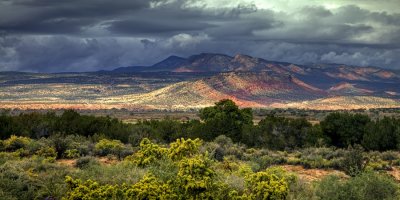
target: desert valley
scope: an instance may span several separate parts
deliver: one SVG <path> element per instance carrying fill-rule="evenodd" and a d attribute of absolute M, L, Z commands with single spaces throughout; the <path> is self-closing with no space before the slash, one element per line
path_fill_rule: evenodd
<path fill-rule="evenodd" d="M 245 55 L 238 54 L 233 57 L 221 54 L 209 54 L 205 53 L 184 58 L 173 56 L 151 66 L 142 67 L 124 67 L 109 71 L 86 72 L 76 73 L 42 73 L 0 72 L 0 108 L 45 109 L 74 108 L 79 109 L 100 109 L 123 108 L 133 110 L 187 110 L 203 108 L 223 99 L 233 99 L 240 107 L 265 108 L 295 108 L 328 110 L 349 109 L 389 108 L 400 107 L 400 73 L 396 71 L 374 67 L 362 67 L 339 64 L 323 64 L 301 65 L 290 63 L 270 61 Z"/>

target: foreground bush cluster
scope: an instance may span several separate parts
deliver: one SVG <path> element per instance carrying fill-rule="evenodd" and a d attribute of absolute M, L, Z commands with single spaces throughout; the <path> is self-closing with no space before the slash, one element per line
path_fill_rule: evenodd
<path fill-rule="evenodd" d="M 211 142 L 205 142 L 199 139 L 179 139 L 167 145 L 157 144 L 144 138 L 137 147 L 114 140 L 102 139 L 95 141 L 79 136 L 69 137 L 66 152 L 70 152 L 76 145 L 86 150 L 87 154 L 75 153 L 73 158 L 65 161 L 75 161 L 73 166 L 63 165 L 64 160 L 56 160 L 57 155 L 52 138 L 36 140 L 23 137 L 14 136 L 1 142 L 2 146 L 0 156 L 0 196 L 9 199 L 42 199 L 46 198 L 67 199 L 349 199 L 370 199 L 371 195 L 385 199 L 399 199 L 399 185 L 383 171 L 397 165 L 400 159 L 400 152 L 364 152 L 356 148 L 343 149 L 311 148 L 288 152 L 263 149 L 248 149 L 241 145 L 233 143 L 231 139 L 221 135 Z M 330 176 L 313 183 L 307 183 L 294 174 L 275 166 L 283 164 L 298 164 L 312 168 L 329 168 L 336 167 L 347 172 L 353 178 Z M 104 155 L 113 164 L 103 164 L 101 159 Z M 361 152 L 361 165 L 356 159 Z M 365 158 L 371 158 L 370 164 L 364 162 Z M 375 167 L 385 162 L 386 167 Z M 64 158 L 70 158 L 69 154 L 64 153 Z"/>

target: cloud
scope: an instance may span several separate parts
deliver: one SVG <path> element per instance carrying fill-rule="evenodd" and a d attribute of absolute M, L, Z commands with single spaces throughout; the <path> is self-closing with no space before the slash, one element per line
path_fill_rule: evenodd
<path fill-rule="evenodd" d="M 49 0 L 11 0 L 0 2 L 0 30 L 7 32 L 14 33 L 30 34 L 34 33 L 45 34 L 77 34 L 81 32 L 87 27 L 94 26 L 106 19 L 118 18 L 122 15 L 140 10 L 149 7 L 152 1 L 144 0 L 124 1 L 126 0 L 115 0 L 111 3 L 106 0 L 59 0 L 55 1 Z"/>
<path fill-rule="evenodd" d="M 136 0 L 132 1 L 118 0 L 111 2 L 106 0 L 5 0 L 0 2 L 0 70 L 51 71 L 81 71 L 107 69 L 123 66 L 152 64 L 170 55 L 188 56 L 196 53 L 209 52 L 230 54 L 243 53 L 272 60 L 285 61 L 297 63 L 330 62 L 357 65 L 373 65 L 391 68 L 400 68 L 400 62 L 397 56 L 400 50 L 400 13 L 396 13 L 394 1 L 382 2 L 378 5 L 373 1 L 336 1 L 329 5 L 322 1 L 276 1 L 270 2 L 258 0 L 217 1 L 207 0 Z"/>

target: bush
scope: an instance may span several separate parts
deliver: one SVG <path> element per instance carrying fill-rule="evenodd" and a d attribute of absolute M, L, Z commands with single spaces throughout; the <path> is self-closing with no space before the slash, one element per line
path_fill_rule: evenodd
<path fill-rule="evenodd" d="M 88 180 L 84 182 L 78 179 L 74 179 L 69 176 L 67 176 L 65 181 L 68 186 L 68 191 L 66 195 L 63 199 L 67 200 L 86 199 L 98 199 L 102 200 L 115 199 L 159 199 L 163 200 L 172 199 L 177 199 L 177 195 L 175 195 L 172 189 L 169 184 L 162 183 L 153 176 L 153 175 L 149 174 L 144 176 L 140 181 L 133 185 L 129 185 L 124 184 L 120 185 L 112 185 L 106 184 L 102 185 L 97 182 L 92 180 Z"/>
<path fill-rule="evenodd" d="M 399 199 L 400 197 L 398 191 L 399 187 L 395 181 L 386 175 L 373 172 L 364 172 L 355 177 L 350 178 L 348 181 L 340 180 L 340 178 L 335 176 L 330 176 L 323 179 L 317 186 L 316 191 L 316 195 L 321 199 L 337 200 L 348 199 L 358 200 L 381 199 L 387 199 L 385 200 L 394 199 Z"/>
<path fill-rule="evenodd" d="M 66 158 L 72 159 L 73 158 L 79 158 L 80 156 L 79 150 L 75 149 L 69 149 L 65 151 L 64 156 Z"/>
<path fill-rule="evenodd" d="M 84 169 L 91 166 L 95 165 L 99 165 L 99 163 L 96 159 L 96 158 L 88 156 L 86 157 L 82 157 L 78 159 L 77 160 L 75 164 L 75 167 L 82 169 Z"/>
<path fill-rule="evenodd" d="M 198 155 L 191 158 L 183 158 L 179 163 L 179 169 L 176 182 L 178 188 L 181 195 L 182 193 L 181 199 L 206 199 L 215 198 L 215 195 L 218 194 L 218 184 L 215 180 L 215 171 L 211 169 L 211 161 L 207 158 L 201 155 Z"/>
<path fill-rule="evenodd" d="M 154 175 L 150 174 L 143 176 L 143 178 L 139 182 L 135 184 L 125 191 L 124 197 L 125 196 L 130 199 L 166 199 L 164 200 L 172 199 L 176 199 L 177 197 L 170 185 L 168 184 L 163 183 L 157 179 Z"/>
<path fill-rule="evenodd" d="M 185 140 L 184 138 L 180 138 L 182 139 L 177 139 L 176 142 L 174 142 L 170 144 L 170 148 L 168 150 L 168 157 L 174 160 L 178 160 L 183 158 L 184 157 L 190 157 L 194 155 L 199 152 L 199 148 L 202 144 L 202 141 L 199 139 L 194 139 L 196 140 L 189 139 Z"/>
<path fill-rule="evenodd" d="M 23 149 L 27 147 L 32 140 L 30 138 L 19 136 L 12 135 L 9 139 L 3 141 L 5 150 L 10 151 L 15 151 L 19 149 Z"/>
<path fill-rule="evenodd" d="M 359 145 L 355 145 L 354 148 L 351 146 L 349 146 L 348 151 L 345 155 L 344 158 L 342 165 L 342 169 L 346 172 L 345 173 L 351 176 L 355 176 L 362 172 L 364 170 L 365 166 L 363 152 L 363 148 Z"/>
<path fill-rule="evenodd" d="M 50 161 L 55 161 L 57 154 L 56 150 L 54 149 L 56 148 L 50 147 L 46 146 L 48 147 L 41 147 L 36 153 L 36 155 L 43 157 L 49 160 Z"/>
<path fill-rule="evenodd" d="M 140 146 L 140 150 L 133 155 L 131 156 L 126 157 L 126 160 L 130 160 L 134 162 L 137 166 L 143 167 L 150 164 L 159 159 L 160 159 L 166 155 L 167 149 L 161 147 L 156 144 L 152 143 L 149 139 L 146 138 L 141 141 Z"/>
<path fill-rule="evenodd" d="M 114 140 L 102 139 L 95 145 L 95 150 L 97 155 L 102 156 L 106 156 L 109 154 L 115 155 L 119 157 L 119 158 L 121 157 L 121 153 L 125 147 L 123 143 L 118 140 Z"/>
<path fill-rule="evenodd" d="M 54 147 L 56 150 L 57 154 L 57 158 L 62 158 L 62 155 L 63 157 L 65 151 L 68 149 L 72 142 L 71 138 L 67 137 L 63 137 L 63 136 L 59 134 L 55 134 L 50 137 L 49 138 L 50 145 Z"/>
<path fill-rule="evenodd" d="M 94 181 L 90 180 L 83 182 L 82 181 L 78 179 L 74 180 L 69 176 L 67 176 L 65 182 L 66 182 L 68 187 L 68 191 L 66 195 L 63 199 L 66 200 L 89 199 L 97 199 L 101 200 L 116 199 L 123 199 L 123 193 L 118 185 L 101 185 Z"/>
<path fill-rule="evenodd" d="M 266 171 L 262 172 L 259 172 L 251 175 L 246 178 L 247 189 L 246 189 L 244 197 L 247 199 L 272 199 L 277 200 L 282 199 L 286 199 L 289 191 L 289 187 L 288 182 L 284 179 L 286 178 L 278 177 L 276 174 Z"/>
<path fill-rule="evenodd" d="M 42 157 L 37 157 L 37 159 L 33 158 L 18 160 L 10 160 L 6 163 L 0 166 L 0 191 L 4 191 L 7 196 L 11 196 L 17 199 L 44 199 L 50 196 L 60 199 L 65 192 L 64 178 L 66 174 L 66 168 L 53 163 L 43 162 Z M 0 195 L 0 199 L 8 199 L 8 198 Z"/>
<path fill-rule="evenodd" d="M 18 152 L 0 152 L 0 166 L 7 162 L 7 161 L 16 160 L 20 159 L 20 156 Z"/>

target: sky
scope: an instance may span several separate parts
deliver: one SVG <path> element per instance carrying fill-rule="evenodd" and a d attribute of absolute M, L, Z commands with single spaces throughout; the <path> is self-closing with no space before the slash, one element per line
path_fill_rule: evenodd
<path fill-rule="evenodd" d="M 221 53 L 229 55 L 244 54 L 269 60 L 290 62 L 299 64 L 320 63 L 337 63 L 362 66 L 375 66 L 400 70 L 400 0 L 242 0 L 86 0 L 0 0 L 0 71 L 58 72 L 108 70 L 124 66 L 140 66 L 153 64 L 171 55 L 186 57 L 194 54 L 205 53 Z"/>

